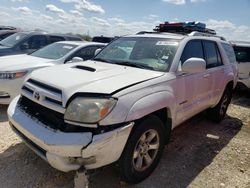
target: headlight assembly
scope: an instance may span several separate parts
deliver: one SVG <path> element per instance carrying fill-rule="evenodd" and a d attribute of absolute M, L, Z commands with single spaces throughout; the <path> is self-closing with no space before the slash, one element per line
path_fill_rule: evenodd
<path fill-rule="evenodd" d="M 116 99 L 112 98 L 94 98 L 81 97 L 74 99 L 69 105 L 66 110 L 64 117 L 65 121 L 76 123 L 80 123 L 93 124 L 98 122 L 108 115 L 115 105 L 117 101 Z"/>
<path fill-rule="evenodd" d="M 0 79 L 15 79 L 20 78 L 24 76 L 29 72 L 27 71 L 18 71 L 20 72 L 16 71 L 18 72 L 0 72 Z"/>

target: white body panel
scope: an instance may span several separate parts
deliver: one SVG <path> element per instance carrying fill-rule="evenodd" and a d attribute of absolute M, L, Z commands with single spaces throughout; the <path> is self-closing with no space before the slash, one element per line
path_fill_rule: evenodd
<path fill-rule="evenodd" d="M 238 81 L 242 83 L 247 87 L 250 89 L 250 62 L 246 62 L 242 63 L 240 61 L 238 65 L 239 71 L 239 79 Z"/>
<path fill-rule="evenodd" d="M 90 96 L 109 96 L 117 99 L 117 103 L 109 114 L 92 127 L 95 128 L 104 128 L 113 125 L 126 124 L 122 128 L 109 131 L 104 133 L 107 137 L 101 134 L 95 136 L 92 140 L 93 144 L 82 151 L 83 160 L 90 159 L 94 154 L 96 161 L 89 165 L 85 164 L 86 167 L 93 168 L 99 167 L 113 162 L 117 160 L 121 154 L 126 143 L 132 128 L 133 122 L 152 113 L 162 109 L 167 109 L 167 116 L 173 121 L 171 127 L 174 128 L 184 121 L 205 109 L 217 105 L 228 83 L 233 82 L 235 87 L 236 81 L 236 64 L 230 64 L 228 58 L 223 54 L 225 53 L 220 45 L 221 40 L 210 37 L 210 40 L 215 41 L 218 45 L 222 55 L 223 65 L 209 69 L 203 72 L 191 74 L 184 74 L 178 69 L 182 52 L 187 42 L 191 39 L 207 39 L 207 37 L 186 37 L 175 35 L 160 35 L 161 37 L 181 39 L 178 50 L 174 58 L 170 71 L 166 73 L 125 66 L 99 62 L 95 61 L 88 61 L 83 64 L 76 63 L 43 69 L 35 71 L 29 76 L 28 81 L 23 85 L 31 90 L 23 90 L 21 94 L 30 100 L 53 111 L 64 114 L 69 102 L 78 95 L 83 94 Z M 15 121 L 17 114 L 23 119 L 28 118 L 26 114 L 18 111 L 18 106 L 14 101 L 10 107 L 8 113 L 11 123 L 31 140 L 31 142 L 35 142 L 39 147 L 43 147 L 49 153 L 48 146 L 44 146 L 28 133 L 32 131 L 29 127 L 35 124 L 35 120 L 30 119 L 28 125 L 23 125 L 21 120 Z M 78 167 L 72 165 L 69 161 L 72 155 L 68 155 L 68 159 L 58 160 L 65 155 L 54 156 L 60 154 L 59 152 L 47 155 L 47 159 L 51 165 L 60 170 L 63 169 L 57 166 L 67 166 L 67 170 L 74 170 Z M 40 98 L 36 99 L 34 95 L 35 91 L 40 92 Z M 145 35 L 142 37 L 159 37 L 159 35 Z M 56 101 L 57 105 L 53 102 L 47 100 L 48 97 Z M 116 150 L 112 152 L 108 147 Z M 29 86 L 33 83 L 33 88 Z M 52 94 L 56 94 L 54 99 Z M 80 126 L 86 126 L 82 123 Z M 61 139 L 56 141 L 60 143 Z M 110 159 L 111 155 L 115 157 Z M 83 148 L 86 143 L 82 144 Z M 31 80 L 35 80 L 37 83 Z"/>

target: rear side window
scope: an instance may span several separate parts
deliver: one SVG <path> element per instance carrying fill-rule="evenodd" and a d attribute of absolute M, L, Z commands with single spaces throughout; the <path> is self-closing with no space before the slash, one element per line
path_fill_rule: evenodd
<path fill-rule="evenodd" d="M 222 62 L 220 54 L 216 43 L 211 41 L 203 41 L 204 49 L 206 58 L 207 68 L 211 68 L 216 67 L 222 65 Z"/>
<path fill-rule="evenodd" d="M 191 40 L 193 41 L 189 41 L 186 45 L 182 54 L 181 59 L 181 63 L 183 64 L 187 59 L 192 58 L 200 58 L 204 59 L 203 48 L 202 49 L 202 44 L 201 40 Z"/>
<path fill-rule="evenodd" d="M 232 64 L 236 63 L 236 59 L 235 56 L 234 51 L 231 45 L 224 43 L 222 43 L 222 46 L 225 51 L 230 63 Z"/>
<path fill-rule="evenodd" d="M 50 40 L 50 43 L 52 43 L 60 41 L 65 41 L 64 37 L 56 36 L 49 36 Z"/>
<path fill-rule="evenodd" d="M 235 46 L 234 48 L 236 59 L 237 61 L 242 63 L 246 62 L 250 62 L 250 47 L 241 47 Z"/>

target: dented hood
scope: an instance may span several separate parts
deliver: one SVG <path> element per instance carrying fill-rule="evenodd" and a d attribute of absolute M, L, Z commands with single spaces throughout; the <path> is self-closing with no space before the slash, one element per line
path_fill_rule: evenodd
<path fill-rule="evenodd" d="M 35 71 L 31 74 L 31 78 L 35 80 L 56 88 L 62 90 L 63 95 L 66 100 L 71 96 L 76 93 L 95 93 L 110 94 L 119 90 L 123 88 L 149 80 L 161 76 L 165 73 L 125 66 L 92 61 L 84 61 L 86 62 L 74 63 L 65 65 L 61 65 Z"/>

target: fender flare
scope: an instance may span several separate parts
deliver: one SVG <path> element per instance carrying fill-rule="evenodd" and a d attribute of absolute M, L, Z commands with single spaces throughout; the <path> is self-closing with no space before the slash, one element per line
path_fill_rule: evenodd
<path fill-rule="evenodd" d="M 176 99 L 173 94 L 168 91 L 161 91 L 145 96 L 139 100 L 136 101 L 131 108 L 128 113 L 126 119 L 127 122 L 140 119 L 145 116 L 164 108 L 166 108 L 169 110 L 170 114 L 168 114 L 169 118 L 175 119 L 171 116 L 171 115 L 174 110 L 175 106 L 175 103 Z"/>

